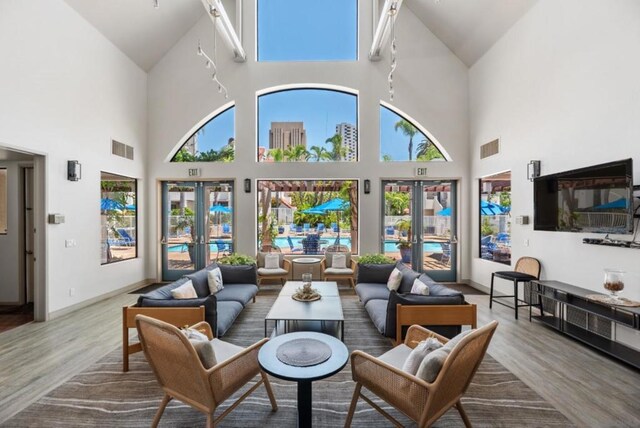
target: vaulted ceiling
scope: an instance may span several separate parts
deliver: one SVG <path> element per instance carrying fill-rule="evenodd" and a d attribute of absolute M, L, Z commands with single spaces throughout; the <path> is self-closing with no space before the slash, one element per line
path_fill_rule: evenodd
<path fill-rule="evenodd" d="M 153 8 L 153 0 L 64 0 L 74 9 L 145 71 L 149 71 L 198 20 L 205 12 L 200 0 L 160 0 L 160 8 Z M 535 4 L 538 0 L 405 0 L 404 4 L 456 55 L 469 67 L 475 63 L 518 20 Z"/>

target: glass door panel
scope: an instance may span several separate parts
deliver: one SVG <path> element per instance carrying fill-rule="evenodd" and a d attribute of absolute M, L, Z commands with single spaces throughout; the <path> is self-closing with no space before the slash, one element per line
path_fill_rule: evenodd
<path fill-rule="evenodd" d="M 420 237 L 422 252 L 422 270 L 435 280 L 440 281 L 452 282 L 456 281 L 456 270 L 457 244 L 455 239 L 456 219 L 456 209 L 455 205 L 456 197 L 456 183 L 449 181 L 426 181 L 421 183 L 422 203 L 422 232 Z"/>
<path fill-rule="evenodd" d="M 206 182 L 204 185 L 204 195 L 207 214 L 205 217 L 205 234 L 208 244 L 205 249 L 207 264 L 210 264 L 222 256 L 233 252 L 234 240 L 233 205 L 233 182 Z"/>
<path fill-rule="evenodd" d="M 401 260 L 411 267 L 412 253 L 412 232 L 414 203 L 413 199 L 414 191 L 414 186 L 413 182 L 383 182 L 383 199 L 382 250 L 385 255 L 397 260 Z"/>

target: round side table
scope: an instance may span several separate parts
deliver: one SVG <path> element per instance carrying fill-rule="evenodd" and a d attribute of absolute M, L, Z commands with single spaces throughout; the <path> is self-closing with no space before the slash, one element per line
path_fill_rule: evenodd
<path fill-rule="evenodd" d="M 297 382 L 298 386 L 297 392 L 298 410 L 298 427 L 312 427 L 312 382 L 332 376 L 344 368 L 349 358 L 349 351 L 343 342 L 334 337 L 322 333 L 306 332 L 297 332 L 277 336 L 262 346 L 258 355 L 258 360 L 261 368 L 268 374 L 280 379 Z M 316 365 L 305 367 L 299 367 L 286 364 L 277 358 L 276 352 L 280 345 L 295 339 L 317 339 L 331 348 L 332 353 L 328 360 Z"/>
<path fill-rule="evenodd" d="M 295 266 L 298 264 L 303 265 L 307 265 L 311 266 L 319 263 L 323 260 L 321 258 L 313 257 L 307 257 L 305 258 L 296 258 L 291 260 L 292 264 L 292 276 L 295 281 Z"/>

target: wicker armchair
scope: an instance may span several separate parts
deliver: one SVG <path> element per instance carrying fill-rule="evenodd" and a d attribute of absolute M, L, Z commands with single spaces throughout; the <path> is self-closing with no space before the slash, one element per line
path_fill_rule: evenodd
<path fill-rule="evenodd" d="M 443 343 L 447 343 L 448 339 L 417 325 L 410 326 L 404 343 L 379 358 L 374 357 L 361 351 L 354 351 L 351 356 L 352 375 L 356 385 L 345 426 L 350 427 L 358 399 L 362 397 L 366 402 L 397 426 L 402 426 L 394 418 L 360 392 L 363 386 L 416 422 L 418 427 L 429 427 L 453 406 L 457 407 L 466 427 L 472 426 L 462 406 L 460 399 L 466 391 L 476 371 L 482 360 L 497 325 L 495 320 L 483 327 L 473 331 L 461 339 L 448 356 L 434 383 L 429 383 L 400 369 L 401 365 L 385 362 L 385 356 L 389 354 L 404 355 L 402 364 L 412 349 L 421 341 L 433 336 Z"/>
<path fill-rule="evenodd" d="M 260 285 L 264 279 L 280 280 L 281 284 L 284 284 L 290 275 L 291 269 L 291 261 L 285 259 L 283 253 L 271 253 L 279 255 L 279 267 L 275 269 L 269 269 L 265 268 L 265 256 L 270 253 L 263 252 L 259 252 L 256 257 L 257 267 L 257 277 L 258 285 Z"/>
<path fill-rule="evenodd" d="M 340 252 L 326 251 L 324 257 L 321 262 L 322 281 L 344 279 L 348 280 L 352 288 L 355 289 L 355 283 L 354 279 L 357 268 L 357 263 L 351 256 L 351 252 Z M 340 254 L 345 255 L 346 257 L 346 268 L 335 268 L 333 265 L 333 257 Z"/>
<path fill-rule="evenodd" d="M 263 339 L 245 349 L 216 339 L 213 344 L 218 363 L 209 369 L 205 369 L 189 340 L 175 327 L 162 321 L 141 315 L 137 315 L 136 325 L 144 353 L 157 379 L 165 394 L 151 426 L 156 428 L 168 403 L 175 398 L 206 414 L 207 418 L 207 427 L 212 428 L 264 382 L 274 412 L 278 409 L 268 378 L 265 373 L 260 370 L 257 357 L 260 347 L 269 339 Z M 213 415 L 217 407 L 239 389 L 248 383 L 259 373 L 262 378 L 235 402 L 215 419 Z M 192 327 L 204 332 L 211 340 L 213 336 L 209 324 L 205 322 L 200 322 Z"/>

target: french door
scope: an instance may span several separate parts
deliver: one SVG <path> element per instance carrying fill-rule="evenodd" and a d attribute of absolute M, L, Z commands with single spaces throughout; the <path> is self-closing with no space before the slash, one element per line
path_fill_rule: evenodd
<path fill-rule="evenodd" d="M 453 282 L 457 281 L 457 251 L 456 226 L 457 222 L 456 181 L 433 181 L 403 180 L 401 181 L 383 181 L 382 205 L 383 209 L 381 249 L 384 254 L 402 261 L 417 271 L 426 273 L 436 281 Z"/>
<path fill-rule="evenodd" d="M 161 242 L 162 264 L 162 279 L 166 281 L 175 280 L 186 274 L 194 272 L 203 268 L 225 254 L 232 252 L 235 243 L 234 236 L 233 207 L 234 183 L 230 181 L 164 181 L 162 185 L 162 235 Z"/>

